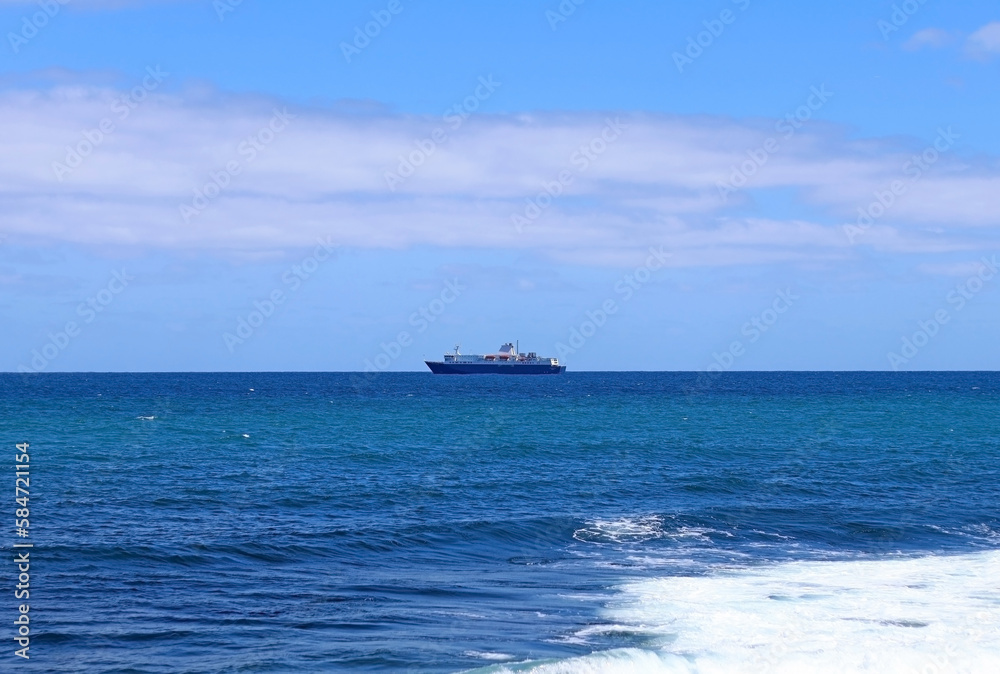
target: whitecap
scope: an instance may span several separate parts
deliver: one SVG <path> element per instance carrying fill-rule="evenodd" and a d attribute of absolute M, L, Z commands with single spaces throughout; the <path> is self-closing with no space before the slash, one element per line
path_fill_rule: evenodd
<path fill-rule="evenodd" d="M 496 661 L 510 660 L 514 658 L 514 656 L 509 654 L 496 652 L 486 652 L 469 650 L 464 652 L 464 655 L 471 657 L 475 657 L 480 659 Z"/>
<path fill-rule="evenodd" d="M 573 538 L 579 541 L 589 543 L 613 543 L 617 544 L 640 543 L 655 539 L 666 538 L 681 542 L 713 543 L 712 536 L 722 536 L 730 538 L 734 536 L 731 532 L 707 527 L 689 526 L 678 526 L 674 528 L 665 528 L 663 516 L 649 514 L 648 516 L 628 517 L 612 520 L 595 520 L 574 532 Z"/>
<path fill-rule="evenodd" d="M 598 543 L 613 543 L 642 542 L 663 537 L 666 533 L 663 528 L 663 517 L 655 515 L 649 516 L 629 517 L 612 520 L 595 520 L 574 532 L 573 538 L 581 542 Z"/>
<path fill-rule="evenodd" d="M 644 648 L 608 651 L 516 671 L 547 672 L 655 672 L 690 671 L 704 674 L 755 672 L 1000 672 L 1000 550 L 962 555 L 832 561 L 806 561 L 714 571 L 708 575 L 663 577 L 626 583 L 604 612 L 605 623 L 581 628 L 575 635 L 577 642 L 593 643 L 601 634 L 633 633 Z"/>
<path fill-rule="evenodd" d="M 472 671 L 499 674 L 529 673 L 536 674 L 690 674 L 700 671 L 684 658 L 668 654 L 659 654 L 638 649 L 617 649 L 556 661 L 539 661 L 496 666 Z"/>

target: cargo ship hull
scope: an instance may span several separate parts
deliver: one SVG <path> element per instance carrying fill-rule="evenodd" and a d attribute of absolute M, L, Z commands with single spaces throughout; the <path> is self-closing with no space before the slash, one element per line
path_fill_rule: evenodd
<path fill-rule="evenodd" d="M 560 374 L 566 371 L 566 366 L 543 364 L 497 363 L 449 363 L 430 361 L 424 361 L 433 374 L 491 374 L 514 375 L 541 375 Z"/>

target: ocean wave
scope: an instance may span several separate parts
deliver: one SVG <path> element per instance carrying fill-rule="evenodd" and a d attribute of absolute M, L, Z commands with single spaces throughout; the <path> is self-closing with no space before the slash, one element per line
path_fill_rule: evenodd
<path fill-rule="evenodd" d="M 574 531 L 573 538 L 581 542 L 596 543 L 622 543 L 643 542 L 665 536 L 666 532 L 663 527 L 663 517 L 655 515 L 650 516 L 628 517 L 612 520 L 594 520 L 583 527 Z"/>
<path fill-rule="evenodd" d="M 497 652 L 485 651 L 477 651 L 469 650 L 464 652 L 464 656 L 471 657 L 492 661 L 501 661 L 514 659 L 514 656 L 509 654 Z"/>
<path fill-rule="evenodd" d="M 960 555 L 838 561 L 804 561 L 714 572 L 710 575 L 665 577 L 627 583 L 605 613 L 606 625 L 588 625 L 574 635 L 579 642 L 597 644 L 609 634 L 633 634 L 645 647 L 617 649 L 551 663 L 525 663 L 524 668 L 509 671 L 552 672 L 737 672 L 912 672 L 931 673 L 1000 671 L 1000 550 Z"/>
<path fill-rule="evenodd" d="M 938 533 L 959 538 L 965 538 L 977 543 L 993 546 L 1000 543 L 1000 534 L 995 527 L 987 523 L 978 523 L 955 527 L 945 527 L 934 525 L 927 525 L 927 528 Z"/>
<path fill-rule="evenodd" d="M 638 649 L 617 649 L 608 651 L 556 661 L 538 661 L 499 665 L 472 670 L 466 674 L 517 674 L 529 672 L 535 674 L 691 674 L 699 671 L 693 664 L 681 657 L 668 654 L 660 654 Z"/>
<path fill-rule="evenodd" d="M 659 515 L 645 515 L 647 516 L 627 517 L 611 520 L 596 519 L 573 532 L 573 538 L 583 543 L 612 543 L 617 544 L 646 542 L 652 540 L 664 538 L 680 542 L 713 543 L 713 537 L 733 538 L 732 532 L 705 526 L 675 524 L 671 526 L 666 523 L 664 517 Z"/>

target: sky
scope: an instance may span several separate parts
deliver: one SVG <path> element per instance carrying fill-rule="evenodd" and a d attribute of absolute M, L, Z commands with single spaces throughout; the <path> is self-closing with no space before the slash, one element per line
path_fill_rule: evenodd
<path fill-rule="evenodd" d="M 926 0 L 808 3 L 720 0 L 706 2 L 566 0 L 275 2 L 251 0 L 0 0 L 0 320 L 0 371 L 411 371 L 460 344 L 464 353 L 491 353 L 506 341 L 560 360 L 572 370 L 980 370 L 1000 368 L 1000 126 L 1000 13 L 995 2 Z"/>

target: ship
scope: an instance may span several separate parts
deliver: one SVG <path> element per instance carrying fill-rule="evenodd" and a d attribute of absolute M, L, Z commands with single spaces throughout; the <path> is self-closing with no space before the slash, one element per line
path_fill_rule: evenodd
<path fill-rule="evenodd" d="M 442 361 L 424 361 L 433 374 L 493 374 L 526 375 L 561 374 L 566 371 L 566 366 L 560 365 L 557 358 L 539 357 L 535 352 L 519 353 L 514 343 L 505 343 L 496 354 L 474 355 L 461 354 L 459 345 L 455 346 L 454 353 L 445 354 Z"/>

